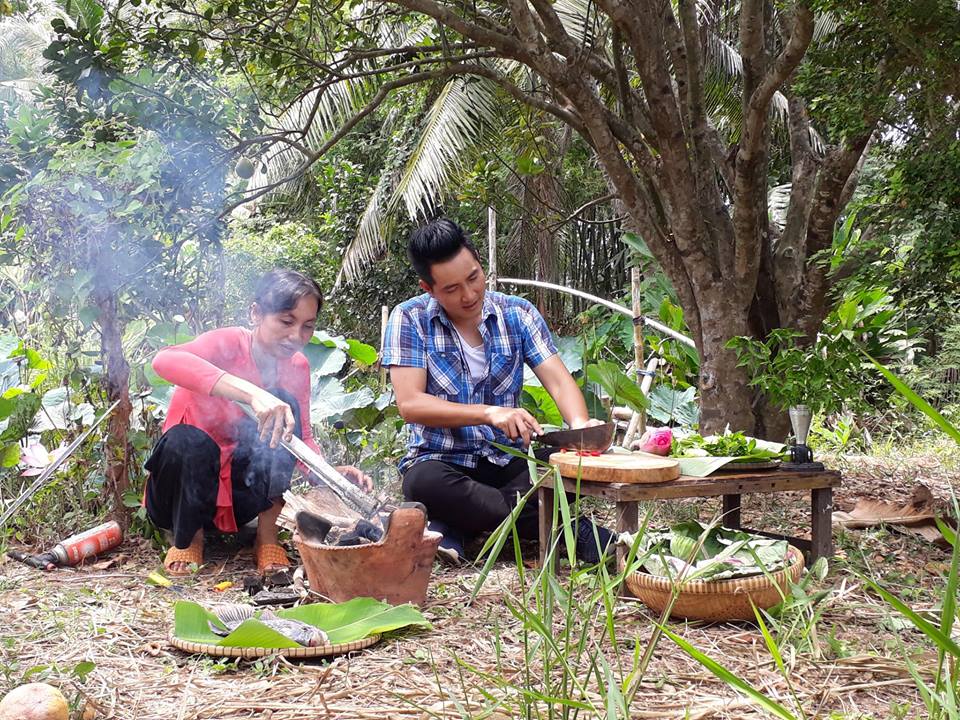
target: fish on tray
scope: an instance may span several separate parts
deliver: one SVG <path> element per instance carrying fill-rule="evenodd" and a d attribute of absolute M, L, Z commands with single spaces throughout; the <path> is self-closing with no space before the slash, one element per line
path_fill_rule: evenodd
<path fill-rule="evenodd" d="M 328 644 L 328 637 L 326 633 L 313 625 L 297 620 L 277 617 L 271 610 L 262 610 L 246 605 L 235 604 L 216 607 L 212 611 L 224 627 L 221 627 L 212 621 L 208 622 L 211 631 L 220 636 L 226 637 L 245 621 L 254 617 L 268 627 L 303 646 L 312 647 L 322 646 Z"/>

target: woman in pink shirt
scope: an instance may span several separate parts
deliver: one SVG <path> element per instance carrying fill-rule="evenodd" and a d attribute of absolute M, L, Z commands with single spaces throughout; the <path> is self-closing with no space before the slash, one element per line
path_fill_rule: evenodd
<path fill-rule="evenodd" d="M 289 486 L 296 460 L 278 444 L 296 434 L 318 453 L 310 425 L 310 377 L 308 361 L 300 351 L 314 334 L 322 293 L 314 280 L 292 270 L 272 270 L 260 280 L 251 309 L 252 330 L 235 326 L 210 331 L 189 342 L 160 350 L 152 364 L 159 375 L 176 386 L 164 426 L 164 432 L 146 466 L 150 474 L 145 495 L 146 510 L 156 526 L 173 531 L 173 543 L 163 563 L 170 574 L 188 574 L 191 564 L 202 564 L 204 529 L 236 532 L 238 527 L 258 517 L 254 554 L 261 574 L 290 566 L 286 553 L 279 544 L 276 520 L 283 505 L 282 494 Z M 366 491 L 372 489 L 371 479 L 355 467 L 343 466 L 338 469 Z M 258 419 L 254 423 L 234 401 L 249 405 Z"/>

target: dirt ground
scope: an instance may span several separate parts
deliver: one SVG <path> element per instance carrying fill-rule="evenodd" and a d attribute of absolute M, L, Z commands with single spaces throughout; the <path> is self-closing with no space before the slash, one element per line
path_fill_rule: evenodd
<path fill-rule="evenodd" d="M 498 562 L 474 604 L 466 604 L 480 569 L 435 566 L 425 611 L 433 630 L 400 631 L 359 652 L 322 661 L 290 662 L 274 656 L 257 660 L 231 660 L 186 654 L 167 645 L 175 601 L 184 597 L 205 604 L 243 600 L 242 578 L 251 572 L 251 550 L 228 543 L 211 546 L 202 572 L 167 589 L 146 583 L 147 574 L 160 568 L 160 552 L 145 540 L 128 540 L 121 550 L 90 567 L 41 573 L 9 560 L 0 565 L 0 607 L 4 608 L 0 664 L 0 692 L 24 682 L 42 680 L 60 686 L 73 705 L 75 717 L 132 720 L 367 718 L 521 718 L 518 687 L 538 688 L 538 680 L 526 680 L 525 648 L 529 638 L 510 607 L 519 595 L 518 570 L 512 563 Z M 785 625 L 779 629 L 790 685 L 776 667 L 758 629 L 750 624 L 669 623 L 670 629 L 791 710 L 799 701 L 807 718 L 924 718 L 927 714 L 906 666 L 906 653 L 926 672 L 934 665 L 932 655 L 923 649 L 921 637 L 865 589 L 855 571 L 878 579 L 918 610 L 935 610 L 949 555 L 943 550 L 916 537 L 883 527 L 836 533 L 837 555 L 821 588 L 827 590 L 812 637 Z M 670 640 L 663 637 L 629 707 L 634 718 L 754 718 L 768 715 L 684 653 Z M 945 502 L 959 477 L 932 459 L 884 459 L 845 457 L 840 462 L 845 482 L 834 498 L 837 509 L 849 509 L 860 496 L 905 500 L 919 483 Z M 618 647 L 614 650 L 599 621 L 587 633 L 603 650 L 612 679 L 625 685 L 636 654 L 645 649 L 657 619 L 636 601 L 619 600 L 613 609 Z M 808 498 L 804 493 L 744 497 L 743 525 L 803 536 L 808 525 Z M 658 503 L 652 510 L 657 524 L 695 515 L 707 520 L 719 510 L 719 500 Z M 607 670 L 584 667 L 578 676 L 590 678 L 582 695 L 595 709 L 549 715 L 545 700 L 530 717 L 593 717 L 604 711 L 595 680 Z M 212 587 L 228 579 L 236 586 L 222 593 Z M 536 654 L 529 667 L 535 679 L 540 669 Z M 555 633 L 563 632 L 562 617 L 555 624 Z"/>

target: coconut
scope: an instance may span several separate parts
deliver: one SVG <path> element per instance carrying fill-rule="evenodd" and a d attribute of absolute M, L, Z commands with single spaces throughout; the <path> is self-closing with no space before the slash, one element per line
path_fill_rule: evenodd
<path fill-rule="evenodd" d="M 56 688 L 45 683 L 29 683 L 16 688 L 6 695 L 0 703 L 0 720 L 68 720 L 68 704 L 62 693 Z"/>

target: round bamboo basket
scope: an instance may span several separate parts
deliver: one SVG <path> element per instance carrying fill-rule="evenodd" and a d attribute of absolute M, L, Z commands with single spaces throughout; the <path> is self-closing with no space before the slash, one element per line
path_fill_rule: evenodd
<path fill-rule="evenodd" d="M 352 642 L 331 644 L 313 647 L 277 648 L 223 646 L 218 644 L 193 642 L 181 639 L 172 634 L 168 638 L 169 644 L 181 650 L 195 654 L 205 654 L 224 657 L 255 658 L 271 655 L 279 655 L 292 659 L 302 659 L 344 654 L 371 646 L 380 640 L 380 634 L 375 634 Z"/>
<path fill-rule="evenodd" d="M 804 560 L 801 551 L 790 545 L 789 550 L 790 562 L 787 567 L 769 576 L 761 575 L 712 581 L 693 580 L 684 584 L 671 611 L 671 617 L 710 621 L 755 620 L 752 604 L 761 609 L 767 609 L 779 603 L 789 592 L 789 584 L 797 582 L 804 568 Z M 662 613 L 671 599 L 674 584 L 671 580 L 641 572 L 633 572 L 626 577 L 626 584 L 631 592 L 654 612 Z"/>

